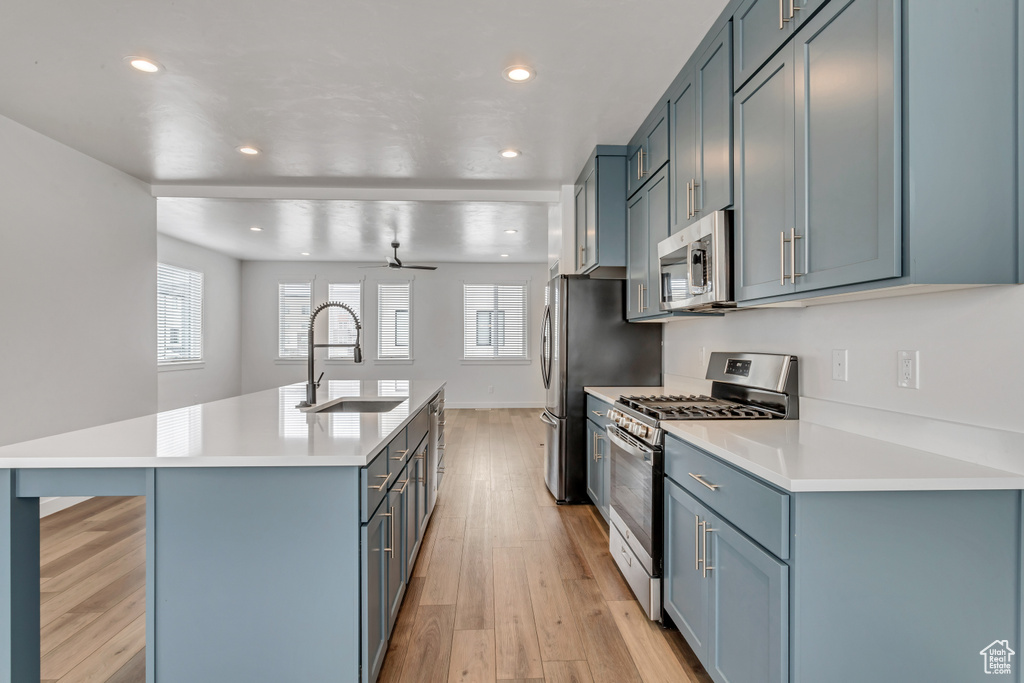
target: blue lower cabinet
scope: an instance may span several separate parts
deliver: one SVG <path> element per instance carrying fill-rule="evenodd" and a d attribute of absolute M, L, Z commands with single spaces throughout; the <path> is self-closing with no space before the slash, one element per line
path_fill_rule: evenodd
<path fill-rule="evenodd" d="M 599 442 L 598 438 L 604 431 L 595 425 L 592 421 L 588 420 L 586 424 L 587 432 L 587 493 L 596 507 L 601 508 L 603 502 L 603 468 L 599 458 Z"/>
<path fill-rule="evenodd" d="M 387 634 L 389 638 L 394 626 L 400 609 L 406 586 L 406 568 L 407 560 L 405 550 L 406 543 L 405 535 L 406 506 L 408 490 L 408 483 L 403 487 L 400 483 L 388 494 L 386 515 L 389 538 L 386 539 L 388 584 L 387 588 L 388 604 Z M 406 475 L 406 470 L 402 471 L 398 481 L 402 481 Z"/>
<path fill-rule="evenodd" d="M 788 683 L 789 605 L 788 566 L 752 542 L 670 479 L 665 479 L 665 529 L 663 599 L 664 608 L 716 683 Z"/>
<path fill-rule="evenodd" d="M 707 580 L 702 569 L 701 560 L 703 527 L 700 522 L 708 516 L 707 510 L 673 481 L 665 479 L 665 495 L 663 607 L 701 661 L 707 661 L 709 625 L 709 597 Z"/>
<path fill-rule="evenodd" d="M 383 508 L 361 528 L 362 565 L 361 569 L 362 635 L 362 682 L 368 683 L 376 680 L 387 649 L 387 560 L 388 552 L 385 550 L 389 531 L 389 518 L 382 515 Z"/>
<path fill-rule="evenodd" d="M 715 515 L 708 515 L 704 541 L 709 585 L 708 611 L 710 631 L 707 669 L 714 680 L 720 683 L 788 683 L 789 609 L 788 566 L 763 550 Z"/>

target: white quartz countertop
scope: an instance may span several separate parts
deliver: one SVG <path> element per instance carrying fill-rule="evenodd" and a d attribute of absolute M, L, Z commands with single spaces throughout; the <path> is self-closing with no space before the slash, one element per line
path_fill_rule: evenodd
<path fill-rule="evenodd" d="M 664 431 L 783 489 L 794 492 L 1024 489 L 1024 476 L 1017 474 L 854 433 L 799 420 L 690 420 L 661 422 Z M 604 400 L 612 401 L 621 394 L 645 393 L 637 387 L 588 387 L 586 391 Z M 659 388 L 648 388 L 647 393 L 656 393 Z"/>
<path fill-rule="evenodd" d="M 609 403 L 614 403 L 620 396 L 641 395 L 652 395 L 664 393 L 664 388 L 660 386 L 652 387 L 648 386 L 642 387 L 629 386 L 625 387 L 585 387 L 583 391 Z"/>
<path fill-rule="evenodd" d="M 323 383 L 318 391 L 318 403 L 346 396 L 361 397 L 404 397 L 405 401 L 387 413 L 305 413 L 294 407 L 305 398 L 305 383 L 296 384 L 1 447 L 0 468 L 214 467 L 315 466 L 366 466 L 446 383 L 438 380 L 338 380 Z"/>

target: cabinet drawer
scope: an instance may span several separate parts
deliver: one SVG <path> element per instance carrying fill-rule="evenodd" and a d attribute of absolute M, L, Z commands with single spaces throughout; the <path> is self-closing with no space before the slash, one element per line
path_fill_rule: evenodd
<path fill-rule="evenodd" d="M 610 421 L 607 416 L 608 410 L 612 407 L 609 403 L 588 394 L 586 402 L 586 417 L 602 429 L 606 429 Z"/>
<path fill-rule="evenodd" d="M 429 409 L 424 407 L 412 420 L 407 427 L 407 443 L 410 449 L 414 449 L 428 432 L 430 420 Z"/>
<path fill-rule="evenodd" d="M 765 483 L 669 435 L 665 441 L 665 474 L 736 527 L 781 559 L 789 559 L 789 495 L 779 491 Z"/>
<path fill-rule="evenodd" d="M 392 439 L 387 448 L 387 458 L 388 462 L 387 471 L 397 476 L 411 456 L 411 452 L 407 438 L 408 430 L 402 430 L 399 434 Z M 395 479 L 395 476 L 388 481 L 388 489 Z"/>
<path fill-rule="evenodd" d="M 388 489 L 393 482 L 400 468 L 394 469 L 389 473 L 389 465 L 388 448 L 384 448 L 368 466 L 361 468 L 360 477 L 361 522 L 365 523 L 369 520 L 375 510 L 386 495 Z"/>

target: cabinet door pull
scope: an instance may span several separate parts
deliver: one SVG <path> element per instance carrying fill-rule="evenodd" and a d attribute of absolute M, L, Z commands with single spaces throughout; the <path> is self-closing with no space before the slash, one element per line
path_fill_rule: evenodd
<path fill-rule="evenodd" d="M 644 151 L 642 147 L 641 147 L 638 154 L 638 179 L 642 179 L 645 174 L 644 171 Z"/>
<path fill-rule="evenodd" d="M 791 272 L 791 283 L 796 284 L 796 278 L 804 275 L 804 273 L 796 273 L 796 240 L 804 238 L 802 236 L 796 235 L 795 228 L 792 228 L 790 236 L 790 250 Z"/>
<path fill-rule="evenodd" d="M 704 480 L 703 475 L 696 474 L 692 473 L 688 473 L 689 476 L 711 490 L 714 491 L 720 488 L 719 485 L 713 484 L 708 482 Z"/>
<path fill-rule="evenodd" d="M 786 0 L 779 0 L 779 29 L 783 30 L 785 26 L 785 23 L 788 23 L 789 19 L 785 17 L 784 4 Z"/>
<path fill-rule="evenodd" d="M 409 482 L 409 478 L 404 481 L 400 482 L 396 482 L 396 488 L 398 483 L 402 484 L 402 488 L 399 490 L 395 490 L 394 493 L 401 494 L 403 494 L 405 491 Z"/>
<path fill-rule="evenodd" d="M 702 562 L 703 564 L 703 577 L 706 578 L 709 571 L 712 571 L 716 567 L 708 565 L 708 542 L 707 535 L 717 530 L 712 528 L 705 522 L 703 534 L 704 538 L 704 549 Z"/>
<path fill-rule="evenodd" d="M 600 454 L 600 440 L 604 438 L 600 435 L 595 433 L 593 441 L 593 458 L 596 463 L 603 458 Z"/>
<path fill-rule="evenodd" d="M 386 475 L 376 475 L 376 478 L 381 478 L 385 480 L 378 486 L 369 485 L 368 488 L 377 490 L 378 491 L 382 491 L 391 477 L 393 473 L 390 473 Z"/>
<path fill-rule="evenodd" d="M 579 267 L 581 268 L 586 265 L 586 248 L 584 244 L 580 248 Z"/>
<path fill-rule="evenodd" d="M 391 540 L 389 550 L 391 554 L 391 559 L 394 559 L 395 535 L 395 528 L 396 526 L 394 516 L 394 506 L 390 507 L 391 512 L 389 516 L 391 519 L 389 520 Z"/>
<path fill-rule="evenodd" d="M 795 5 L 795 0 L 790 0 L 790 11 L 789 18 L 795 18 L 795 12 L 804 8 Z"/>
<path fill-rule="evenodd" d="M 700 571 L 701 558 L 700 555 L 700 544 L 702 536 L 701 528 L 705 525 L 700 520 L 698 515 L 695 515 L 695 571 Z"/>
<path fill-rule="evenodd" d="M 598 411 L 591 411 L 593 414 L 599 417 L 605 417 L 605 415 Z"/>
<path fill-rule="evenodd" d="M 696 206 L 696 188 L 700 186 L 697 184 L 695 179 L 691 179 L 692 206 L 692 211 L 691 218 L 697 216 L 695 215 L 699 212 Z"/>
<path fill-rule="evenodd" d="M 686 185 L 686 217 L 688 220 L 691 216 L 691 203 L 690 186 L 689 181 Z"/>

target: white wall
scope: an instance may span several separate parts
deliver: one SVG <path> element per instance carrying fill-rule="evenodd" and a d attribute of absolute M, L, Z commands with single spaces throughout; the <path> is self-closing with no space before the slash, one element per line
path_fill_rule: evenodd
<path fill-rule="evenodd" d="M 159 262 L 203 273 L 203 363 L 180 366 L 161 366 L 158 375 L 158 410 L 168 410 L 239 395 L 241 388 L 240 332 L 241 328 L 241 262 L 237 259 L 164 235 L 157 235 L 157 258 Z"/>
<path fill-rule="evenodd" d="M 146 184 L 10 120 L 0 116 L 0 397 L 0 445 L 115 421 L 154 412 L 157 403 L 155 306 L 156 204 Z"/>
<path fill-rule="evenodd" d="M 665 331 L 664 369 L 667 374 L 703 379 L 706 368 L 699 365 L 700 347 L 713 351 L 756 351 L 790 353 L 800 356 L 800 396 L 1024 433 L 1024 286 L 999 286 L 966 290 L 792 309 L 737 311 L 720 318 L 669 322 Z M 920 350 L 920 389 L 912 390 L 896 387 L 898 350 Z M 849 350 L 848 382 L 831 380 L 831 350 Z"/>
<path fill-rule="evenodd" d="M 547 274 L 546 264 L 478 264 L 440 263 L 437 271 L 386 271 L 382 269 L 360 269 L 358 264 L 339 263 L 249 262 L 242 263 L 242 393 L 306 380 L 306 361 L 277 361 L 278 343 L 278 282 L 315 279 L 313 293 L 314 305 L 326 300 L 328 283 L 363 279 L 364 363 L 325 362 L 326 350 L 317 351 L 317 372 L 326 371 L 324 380 L 352 378 L 413 379 L 447 379 L 446 401 L 450 407 L 541 407 L 544 399 L 539 367 L 539 327 Z M 528 321 L 529 362 L 516 364 L 483 364 L 462 362 L 462 283 L 529 281 Z M 376 282 L 414 277 L 412 291 L 413 363 L 380 362 L 376 360 Z M 326 329 L 326 320 L 318 320 L 318 328 Z"/>

